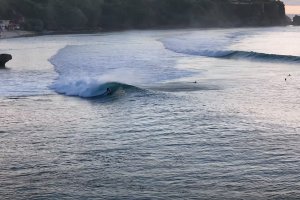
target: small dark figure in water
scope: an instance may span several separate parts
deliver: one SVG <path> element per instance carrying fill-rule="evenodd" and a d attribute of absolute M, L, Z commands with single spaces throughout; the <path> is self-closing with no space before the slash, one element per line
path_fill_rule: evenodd
<path fill-rule="evenodd" d="M 285 79 L 286 82 L 287 80 L 287 78 L 292 76 L 293 75 L 289 74 L 288 75 Z"/>
<path fill-rule="evenodd" d="M 111 95 L 112 93 L 111 89 L 109 88 L 108 87 L 106 91 L 107 95 Z"/>
<path fill-rule="evenodd" d="M 197 82 L 198 81 L 194 81 L 195 85 Z"/>
<path fill-rule="evenodd" d="M 12 55 L 8 54 L 0 54 L 0 69 L 1 69 L 5 68 L 5 64 L 12 59 Z"/>

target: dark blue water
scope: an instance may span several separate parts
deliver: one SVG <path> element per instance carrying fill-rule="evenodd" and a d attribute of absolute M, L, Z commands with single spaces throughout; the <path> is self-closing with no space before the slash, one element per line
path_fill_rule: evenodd
<path fill-rule="evenodd" d="M 8 64 L 9 70 L 0 70 L 0 150 L 0 199 L 296 199 L 300 198 L 299 172 L 300 160 L 300 113 L 300 79 L 299 62 L 290 58 L 298 58 L 300 54 L 298 35 L 300 29 L 292 27 L 278 28 L 152 31 L 139 31 L 93 35 L 49 36 L 0 40 L 0 50 L 13 54 L 14 60 Z M 219 56 L 221 52 L 238 52 L 235 56 L 223 58 Z M 112 95 L 104 95 L 107 87 L 112 88 Z M 246 56 L 240 52 L 252 54 Z"/>

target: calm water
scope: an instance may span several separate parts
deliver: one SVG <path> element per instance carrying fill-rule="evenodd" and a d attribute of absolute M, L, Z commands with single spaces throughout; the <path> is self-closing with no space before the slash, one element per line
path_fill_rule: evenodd
<path fill-rule="evenodd" d="M 11 53 L 14 59 L 8 63 L 8 70 L 0 70 L 0 199 L 279 199 L 300 199 L 300 193 L 300 48 L 299 27 L 277 27 L 273 28 L 145 31 L 133 31 L 93 35 L 48 36 L 0 40 L 0 52 Z M 108 87 L 114 92 L 109 97 L 104 93 Z"/>

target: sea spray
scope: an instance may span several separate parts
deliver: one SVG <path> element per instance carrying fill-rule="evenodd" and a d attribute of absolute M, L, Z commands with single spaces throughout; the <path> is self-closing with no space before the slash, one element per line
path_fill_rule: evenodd
<path fill-rule="evenodd" d="M 132 33 L 125 33 L 123 38 L 117 39 L 125 42 L 121 43 L 113 43 L 107 44 L 107 42 L 83 45 L 68 45 L 64 48 L 58 51 L 49 61 L 53 64 L 58 76 L 50 88 L 58 93 L 72 96 L 87 97 L 97 96 L 103 94 L 108 89 L 102 86 L 107 83 L 115 82 L 123 84 L 132 85 L 139 87 L 143 85 L 153 84 L 187 76 L 194 74 L 194 72 L 177 68 L 177 55 L 165 49 L 161 43 L 156 40 L 142 37 L 137 40 L 136 36 L 132 42 Z M 114 35 L 112 35 L 112 41 L 114 41 Z"/>
<path fill-rule="evenodd" d="M 139 77 L 132 72 L 126 72 L 121 69 L 120 71 L 114 70 L 110 73 L 105 74 L 101 76 L 93 78 L 89 77 L 83 77 L 79 78 L 75 77 L 65 77 L 63 76 L 56 80 L 51 87 L 53 89 L 58 93 L 63 94 L 70 96 L 77 96 L 86 98 L 91 97 L 99 96 L 105 94 L 108 87 L 114 91 L 129 86 L 125 83 L 133 84 L 139 82 Z"/>

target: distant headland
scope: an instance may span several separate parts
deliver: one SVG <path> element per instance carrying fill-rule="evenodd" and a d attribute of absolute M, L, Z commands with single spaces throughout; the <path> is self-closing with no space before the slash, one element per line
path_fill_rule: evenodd
<path fill-rule="evenodd" d="M 286 25 L 290 23 L 285 13 L 285 7 L 284 3 L 278 0 L 47 0 L 43 1 L 29 0 L 0 0 L 0 29 L 8 28 L 39 32 L 48 31 L 60 32 L 93 30 L 100 31 L 113 30 L 136 29 L 169 28 L 200 27 L 232 27 L 255 26 L 265 26 Z M 3 25 L 4 19 L 11 20 L 12 24 Z"/>
<path fill-rule="evenodd" d="M 300 16 L 299 15 L 295 15 L 293 18 L 293 25 L 298 26 L 300 26 Z"/>

